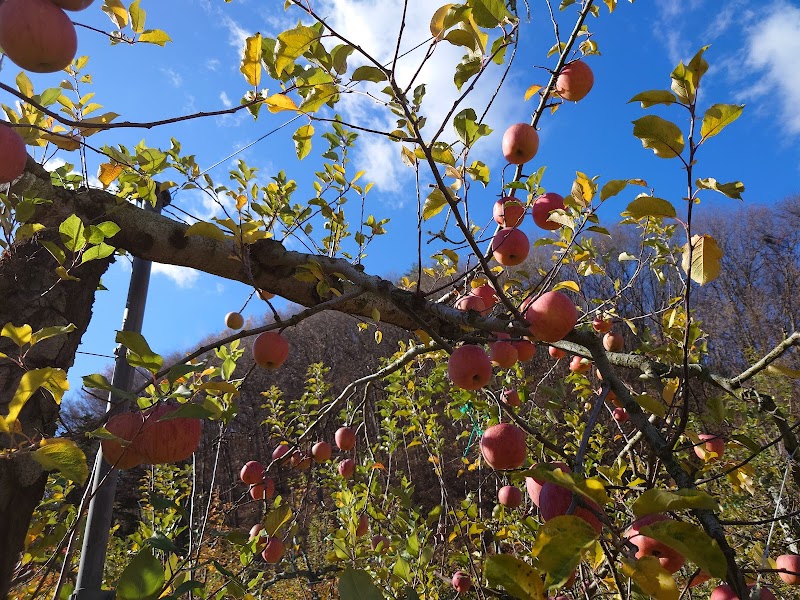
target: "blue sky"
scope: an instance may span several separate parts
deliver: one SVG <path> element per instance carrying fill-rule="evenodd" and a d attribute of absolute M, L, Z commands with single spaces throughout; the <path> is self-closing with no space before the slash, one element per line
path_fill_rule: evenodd
<path fill-rule="evenodd" d="M 697 175 L 722 181 L 741 180 L 746 184 L 745 202 L 770 204 L 798 191 L 800 171 L 800 76 L 800 4 L 788 1 L 642 0 L 633 4 L 621 0 L 612 16 L 602 5 L 602 17 L 588 21 L 602 55 L 587 59 L 595 74 L 595 87 L 584 101 L 562 107 L 555 115 L 545 114 L 540 123 L 541 147 L 531 167 L 547 166 L 544 187 L 567 194 L 576 171 L 607 179 L 639 177 L 655 188 L 656 194 L 680 205 L 686 181 L 678 162 L 658 159 L 633 136 L 631 121 L 651 112 L 626 102 L 639 91 L 669 88 L 669 73 L 680 59 L 688 60 L 702 45 L 712 44 L 705 56 L 712 65 L 700 88 L 703 107 L 719 102 L 747 104 L 744 115 L 701 151 Z M 143 1 L 149 28 L 165 29 L 174 41 L 165 48 L 140 44 L 110 46 L 107 39 L 95 32 L 79 28 L 79 54 L 89 54 L 95 101 L 120 114 L 120 120 L 144 121 L 237 105 L 248 87 L 238 69 L 244 38 L 256 32 L 272 36 L 297 22 L 299 14 L 282 10 L 283 2 L 202 0 Z M 203 169 L 222 161 L 211 173 L 220 183 L 238 157 L 259 169 L 264 182 L 281 169 L 307 187 L 316 161 L 313 155 L 302 164 L 293 159 L 292 133 L 302 119 L 225 161 L 228 156 L 292 118 L 291 113 L 263 113 L 257 122 L 246 114 L 199 120 L 156 130 L 117 130 L 94 136 L 93 143 L 133 145 L 143 138 L 150 146 L 168 146 L 170 136 L 180 140 L 186 153 L 194 153 Z M 245 286 L 185 269 L 155 265 L 143 334 L 160 354 L 192 349 L 201 338 L 224 331 L 223 314 L 240 308 L 251 291 Z M 354 165 L 367 171 L 363 180 L 376 182 L 367 211 L 390 220 L 388 234 L 374 243 L 365 262 L 369 271 L 391 277 L 405 272 L 415 261 L 416 200 L 413 173 L 399 161 L 399 147 L 378 138 L 362 136 Z M 527 86 L 546 82 L 545 72 L 536 66 L 554 66 L 556 57 L 544 58 L 554 41 L 552 26 L 539 0 L 532 1 L 532 21 L 522 26 L 522 44 L 504 89 L 494 103 L 487 120 L 494 131 L 472 154 L 492 167 L 493 183 L 485 190 L 474 189 L 470 204 L 472 217 L 481 223 L 479 197 L 485 197 L 485 221 L 499 192 L 500 138 L 508 124 L 528 120 L 535 105 L 522 99 Z M 326 0 L 314 3 L 336 28 L 385 60 L 392 55 L 401 3 L 396 0 Z M 130 268 L 128 259 L 120 258 L 103 280 L 109 291 L 98 293 L 94 319 L 80 350 L 109 355 L 114 348 L 114 330 L 120 326 Z M 424 108 L 431 124 L 445 112 L 455 94 L 451 71 L 461 52 L 441 46 L 422 75 L 429 89 Z M 404 49 L 428 38 L 428 23 L 437 3 L 410 0 Z M 388 118 L 362 96 L 352 95 L 339 108 L 347 119 L 386 129 Z M 195 191 L 179 191 L 174 204 L 203 220 L 216 214 L 216 207 Z M 87 10 L 73 15 L 74 20 L 109 32 L 113 28 L 98 2 Z M 75 388 L 80 375 L 101 370 L 109 360 L 81 355 L 69 377 Z M 632 190 L 602 209 L 601 218 L 609 225 L 638 191 Z M 735 202 L 708 191 L 699 210 L 725 210 Z M 494 85 L 482 85 L 468 104 L 479 110 L 494 92 Z M 563 38 L 570 31 L 576 12 L 574 5 L 558 15 Z M 37 89 L 59 84 L 60 74 L 32 77 Z M 259 320 L 265 313 L 264 303 L 252 301 L 244 315 Z M 651 111 L 686 126 L 682 110 Z M 19 70 L 6 61 L 0 80 L 11 83 Z M 412 73 L 419 55 L 411 54 L 401 65 L 401 73 Z M 96 173 L 99 160 L 90 156 L 89 173 Z M 75 163 L 77 153 L 56 157 Z M 279 88 L 265 81 L 272 93 Z M 315 151 L 323 146 L 317 137 Z"/>

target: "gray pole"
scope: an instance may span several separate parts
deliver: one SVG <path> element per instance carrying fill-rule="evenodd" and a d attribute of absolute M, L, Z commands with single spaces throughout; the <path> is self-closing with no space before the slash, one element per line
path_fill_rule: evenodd
<path fill-rule="evenodd" d="M 111 521 L 118 471 L 104 461 L 101 448 L 97 451 L 92 488 L 93 497 L 89 505 L 75 590 L 69 600 L 114 600 L 115 594 L 114 590 L 101 590 Z M 123 331 L 141 332 L 151 269 L 151 261 L 134 258 L 122 326 Z M 114 352 L 116 356 L 112 382 L 113 387 L 130 392 L 133 383 L 134 369 L 127 363 L 125 349 L 119 344 Z M 128 407 L 127 402 L 109 392 L 107 410 L 109 416 L 125 411 Z M 155 208 L 146 202 L 144 209 L 159 212 L 171 201 L 167 190 L 161 193 Z"/>

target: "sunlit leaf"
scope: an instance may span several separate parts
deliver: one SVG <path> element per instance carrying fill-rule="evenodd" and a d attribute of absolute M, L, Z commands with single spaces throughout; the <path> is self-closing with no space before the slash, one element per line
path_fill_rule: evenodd
<path fill-rule="evenodd" d="M 689 263 L 689 248 L 688 244 L 683 247 L 682 267 L 684 271 L 690 274 L 691 279 L 701 285 L 708 283 L 719 276 L 721 268 L 721 261 L 723 254 L 713 237 L 709 235 L 694 235 L 692 239 L 691 270 Z"/>
<path fill-rule="evenodd" d="M 719 192 L 730 198 L 742 200 L 741 194 L 745 191 L 745 187 L 743 183 L 738 181 L 727 183 L 720 183 L 712 178 L 707 178 L 703 179 L 696 179 L 696 185 L 702 189 L 711 189 Z"/>
<path fill-rule="evenodd" d="M 581 560 L 583 553 L 593 545 L 598 536 L 593 527 L 582 518 L 572 515 L 554 517 L 538 529 L 535 542 L 531 552 L 532 556 L 537 558 L 537 565 L 539 569 L 547 574 L 547 587 L 563 585 L 568 579 Z"/>
<path fill-rule="evenodd" d="M 673 123 L 654 115 L 649 115 L 633 121 L 634 126 L 633 135 L 640 139 L 644 147 L 653 150 L 656 155 L 662 158 L 675 158 L 681 154 L 685 145 L 683 135 L 679 127 Z"/>
<path fill-rule="evenodd" d="M 625 217 L 630 217 L 635 219 L 639 219 L 647 217 L 668 218 L 675 218 L 677 214 L 676 210 L 672 204 L 668 201 L 663 199 L 649 196 L 640 196 L 628 205 L 625 210 L 621 215 Z"/>
<path fill-rule="evenodd" d="M 634 102 L 640 102 L 642 108 L 648 108 L 654 105 L 662 104 L 669 105 L 678 101 L 677 99 L 671 91 L 667 90 L 649 90 L 636 95 L 628 101 L 629 103 Z"/>
<path fill-rule="evenodd" d="M 79 484 L 83 485 L 88 477 L 88 466 L 84 452 L 80 449 L 74 441 L 64 438 L 52 438 L 41 440 L 39 447 L 30 454 L 45 470 L 57 470 L 66 478 Z"/>
<path fill-rule="evenodd" d="M 492 587 L 502 586 L 508 594 L 520 600 L 546 600 L 541 574 L 535 568 L 523 561 L 509 554 L 493 554 L 484 563 L 484 576 Z"/>
<path fill-rule="evenodd" d="M 707 493 L 696 489 L 665 490 L 651 489 L 642 493 L 630 507 L 638 518 L 649 514 L 690 509 L 698 509 L 719 510 L 719 506 L 716 500 Z"/>
<path fill-rule="evenodd" d="M 262 37 L 260 33 L 246 38 L 240 67 L 240 71 L 244 76 L 248 84 L 253 87 L 257 87 L 260 83 L 262 67 L 261 63 L 262 41 Z"/>
<path fill-rule="evenodd" d="M 712 539 L 702 528 L 691 523 L 671 519 L 660 521 L 644 527 L 640 530 L 642 534 L 662 542 L 682 555 L 713 577 L 724 579 L 727 571 L 727 564 L 726 559 L 716 540 Z"/>
<path fill-rule="evenodd" d="M 639 560 L 634 560 L 626 558 L 622 558 L 622 572 L 634 581 L 639 588 L 655 600 L 679 600 L 679 592 L 676 582 L 669 572 L 660 565 L 658 558 L 651 556 L 645 556 Z"/>
<path fill-rule="evenodd" d="M 312 148 L 312 139 L 315 131 L 312 124 L 306 124 L 297 129 L 293 135 L 297 157 L 301 160 L 308 156 Z"/>
<path fill-rule="evenodd" d="M 212 239 L 225 240 L 226 236 L 222 229 L 211 223 L 200 221 L 189 226 L 184 233 L 185 237 L 194 236 L 200 236 L 212 238 Z"/>
<path fill-rule="evenodd" d="M 146 547 L 141 550 L 125 568 L 116 585 L 116 595 L 119 600 L 150 600 L 157 597 L 164 585 L 165 581 L 164 568 L 159 559 L 154 556 L 152 548 Z"/>
<path fill-rule="evenodd" d="M 127 350 L 127 360 L 130 365 L 134 367 L 142 367 L 153 373 L 157 372 L 163 365 L 163 360 L 161 356 L 153 352 L 150 348 L 144 337 L 139 333 L 131 331 L 118 331 L 115 340 L 118 343 L 123 345 Z"/>

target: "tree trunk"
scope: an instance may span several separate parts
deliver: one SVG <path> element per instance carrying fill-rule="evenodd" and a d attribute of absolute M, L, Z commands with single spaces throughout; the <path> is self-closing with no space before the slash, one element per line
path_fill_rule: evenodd
<path fill-rule="evenodd" d="M 55 272 L 56 262 L 37 240 L 13 246 L 0 256 L 0 327 L 12 322 L 16 327 L 28 323 L 34 332 L 44 327 L 74 324 L 76 328 L 72 333 L 51 338 L 34 345 L 23 358 L 26 369 L 53 367 L 67 370 L 72 366 L 77 348 L 90 320 L 95 293 L 103 273 L 108 269 L 111 259 L 90 262 L 70 272 L 81 281 L 61 281 Z M 33 459 L 23 453 L 16 453 L 12 459 L 0 460 L 0 581 L 0 599 L 7 596 L 13 571 L 24 548 L 25 537 L 34 510 L 44 495 L 47 475 Z M 33 440 L 55 434 L 59 408 L 51 396 L 40 392 L 30 398 L 19 415 L 22 434 L 0 435 L 0 451 L 18 445 L 27 438 Z M 24 370 L 11 360 L 0 358 L 0 416 L 8 413 L 8 406 L 16 391 Z M 54 205 L 37 220 L 49 227 L 47 231 L 55 231 L 64 214 L 62 207 Z M 13 359 L 19 358 L 20 350 L 8 337 L 0 337 L 0 351 Z M 41 236 L 52 239 L 59 237 L 56 233 Z"/>

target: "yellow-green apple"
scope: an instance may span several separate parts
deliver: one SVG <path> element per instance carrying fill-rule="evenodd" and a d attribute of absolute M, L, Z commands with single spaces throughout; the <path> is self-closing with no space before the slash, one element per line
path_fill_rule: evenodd
<path fill-rule="evenodd" d="M 514 486 L 508 485 L 500 488 L 498 492 L 498 502 L 502 505 L 509 508 L 515 508 L 521 505 L 523 498 L 521 490 Z"/>
<path fill-rule="evenodd" d="M 468 592 L 472 587 L 471 578 L 466 574 L 461 571 L 457 571 L 453 576 L 451 582 L 453 587 L 459 595 Z"/>
<path fill-rule="evenodd" d="M 534 202 L 532 208 L 532 216 L 535 223 L 540 228 L 551 231 L 560 228 L 562 224 L 549 220 L 551 212 L 555 210 L 562 210 L 565 208 L 564 203 L 564 198 L 559 194 L 552 192 L 548 192 L 538 197 Z"/>
<path fill-rule="evenodd" d="M 12 128 L 0 122 L 0 184 L 10 183 L 19 177 L 24 171 L 27 158 L 27 153 L 25 143 L 19 134 Z"/>
<path fill-rule="evenodd" d="M 489 427 L 483 433 L 480 443 L 482 454 L 487 463 L 495 470 L 506 470 L 518 468 L 524 464 L 527 453 L 525 432 L 516 425 L 508 423 L 501 423 Z"/>
<path fill-rule="evenodd" d="M 259 461 L 248 461 L 242 468 L 240 472 L 240 478 L 243 483 L 248 484 L 255 484 L 261 482 L 264 477 L 264 467 Z"/>
<path fill-rule="evenodd" d="M 228 328 L 235 330 L 241 329 L 244 324 L 244 318 L 240 313 L 236 312 L 228 312 L 225 317 L 225 323 Z"/>
<path fill-rule="evenodd" d="M 530 331 L 535 339 L 551 343 L 562 340 L 574 327 L 578 319 L 578 311 L 571 299 L 564 293 L 557 291 L 550 291 L 543 294 L 531 302 L 524 314 L 526 320 L 530 325 Z"/>
<path fill-rule="evenodd" d="M 494 235 L 492 242 L 493 257 L 499 263 L 504 266 L 515 266 L 521 264 L 527 258 L 530 248 L 530 243 L 528 237 L 520 230 L 516 228 L 503 228 Z"/>
<path fill-rule="evenodd" d="M 636 558 L 640 559 L 645 556 L 652 556 L 657 558 L 663 568 L 672 574 L 679 570 L 685 563 L 685 557 L 664 543 L 640 533 L 643 528 L 658 522 L 671 521 L 666 515 L 656 513 L 641 518 L 633 522 L 629 529 L 625 532 L 625 536 L 637 549 Z"/>
<path fill-rule="evenodd" d="M 559 96 L 568 101 L 579 101 L 585 97 L 593 87 L 594 77 L 591 69 L 583 60 L 576 60 L 563 67 L 557 79 L 555 89 Z"/>
<path fill-rule="evenodd" d="M 524 164 L 533 158 L 537 153 L 539 146 L 539 137 L 537 131 L 531 125 L 524 123 L 518 123 L 509 127 L 505 132 L 502 141 L 502 152 L 506 160 L 512 164 Z"/>
<path fill-rule="evenodd" d="M 514 197 L 508 196 L 496 201 L 493 207 L 493 217 L 496 223 L 503 227 L 518 227 L 524 219 L 526 209 L 522 203 Z"/>
<path fill-rule="evenodd" d="M 5 0 L 0 6 L 0 44 L 9 59 L 23 69 L 39 73 L 50 73 L 59 71 L 68 66 L 77 53 L 77 37 L 75 27 L 64 11 L 49 0 Z"/>
<path fill-rule="evenodd" d="M 454 350 L 448 361 L 448 376 L 455 387 L 468 390 L 476 390 L 482 388 L 490 381 L 492 374 L 492 367 L 490 358 L 482 347 L 473 345 L 462 345 Z"/>
<path fill-rule="evenodd" d="M 779 572 L 779 578 L 789 585 L 800 585 L 800 555 L 794 554 L 786 554 L 776 557 L 776 569 L 783 569 L 790 572 Z"/>
<path fill-rule="evenodd" d="M 289 350 L 288 342 L 279 332 L 269 331 L 259 334 L 253 342 L 252 351 L 254 360 L 259 366 L 269 369 L 275 369 L 279 367 L 284 363 L 288 356 Z"/>
<path fill-rule="evenodd" d="M 335 433 L 335 443 L 340 450 L 349 451 L 355 447 L 356 443 L 356 434 L 354 430 L 346 426 L 341 426 Z"/>

